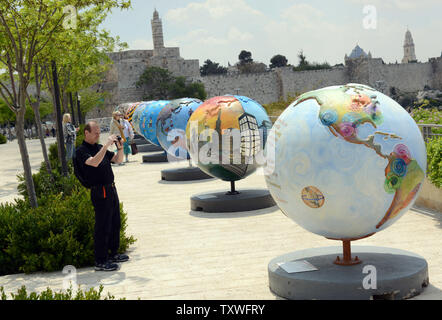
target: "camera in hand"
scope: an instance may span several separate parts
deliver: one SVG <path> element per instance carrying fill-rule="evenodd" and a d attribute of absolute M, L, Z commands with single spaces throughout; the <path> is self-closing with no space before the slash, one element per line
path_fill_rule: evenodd
<path fill-rule="evenodd" d="M 121 136 L 117 136 L 117 139 L 120 144 L 121 144 L 121 140 L 122 140 Z M 118 150 L 119 148 L 117 142 L 115 142 L 115 144 L 117 148 Z"/>

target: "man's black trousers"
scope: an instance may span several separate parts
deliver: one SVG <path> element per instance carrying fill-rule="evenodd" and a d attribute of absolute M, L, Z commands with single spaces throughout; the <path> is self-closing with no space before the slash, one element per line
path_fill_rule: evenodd
<path fill-rule="evenodd" d="M 119 249 L 120 241 L 120 230 L 121 224 L 119 202 L 117 191 L 113 183 L 112 185 L 100 186 L 91 188 L 91 198 L 95 211 L 95 225 L 94 238 L 95 262 L 100 264 L 106 262 L 109 257 L 109 250 L 111 255 L 115 255 Z"/>

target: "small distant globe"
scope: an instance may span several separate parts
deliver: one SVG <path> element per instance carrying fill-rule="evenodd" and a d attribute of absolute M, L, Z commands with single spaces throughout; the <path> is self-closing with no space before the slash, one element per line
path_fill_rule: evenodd
<path fill-rule="evenodd" d="M 142 115 L 148 104 L 155 102 L 156 101 L 144 101 L 137 105 L 132 115 L 132 120 L 131 122 L 135 132 L 141 135 L 142 135 L 140 127 L 141 123 L 141 119 Z"/>
<path fill-rule="evenodd" d="M 162 109 L 158 116 L 156 126 L 157 137 L 161 147 L 171 155 L 179 159 L 188 159 L 188 154 L 186 142 L 186 128 L 189 118 L 198 107 L 203 103 L 201 100 L 193 98 L 181 98 L 172 101 Z"/>
<path fill-rule="evenodd" d="M 302 94 L 282 113 L 275 123 L 269 135 L 267 155 L 271 154 L 269 147 L 274 149 L 274 159 L 265 169 L 267 187 L 283 213 L 308 231 L 331 239 L 354 240 L 369 236 L 390 226 L 402 216 L 413 204 L 417 196 L 426 173 L 426 148 L 418 126 L 408 113 L 394 100 L 370 87 L 358 84 L 349 84 L 338 86 L 332 86 Z"/>
<path fill-rule="evenodd" d="M 134 103 L 130 103 L 125 112 L 125 115 L 128 121 L 132 124 L 132 118 L 134 113 L 136 109 L 142 102 L 138 102 Z"/>
<path fill-rule="evenodd" d="M 264 108 L 257 102 L 247 97 L 235 95 L 219 96 L 207 100 L 194 111 L 188 122 L 186 130 L 187 146 L 192 159 L 203 172 L 225 181 L 236 181 L 244 178 L 254 172 L 258 166 L 262 164 L 258 160 L 264 148 L 268 132 L 271 127 L 271 122 Z"/>
<path fill-rule="evenodd" d="M 159 100 L 157 101 L 150 101 L 141 103 L 136 109 L 133 115 L 132 120 L 133 126 L 136 132 L 143 136 L 149 141 L 153 144 L 159 146 L 159 142 L 156 136 L 156 123 L 158 116 L 161 111 L 170 101 L 166 100 Z"/>

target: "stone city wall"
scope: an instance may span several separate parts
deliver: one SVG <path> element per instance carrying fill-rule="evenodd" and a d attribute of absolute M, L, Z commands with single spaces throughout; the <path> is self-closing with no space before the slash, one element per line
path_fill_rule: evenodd
<path fill-rule="evenodd" d="M 381 91 L 388 95 L 392 86 L 403 92 L 416 92 L 422 90 L 427 86 L 436 89 L 442 90 L 442 58 L 431 58 L 428 62 L 422 63 L 394 64 L 384 64 L 381 58 L 347 60 L 344 66 L 333 67 L 332 69 L 294 72 L 291 67 L 279 68 L 266 72 L 250 74 L 231 74 L 225 75 L 199 76 L 198 60 L 185 60 L 179 57 L 172 58 L 171 53 L 176 54 L 176 48 L 172 48 L 166 57 L 154 56 L 152 50 L 136 50 L 110 54 L 114 64 L 101 86 L 111 93 L 111 97 L 106 102 L 106 110 L 112 110 L 117 104 L 142 100 L 143 90 L 136 88 L 135 84 L 147 65 L 167 66 L 176 75 L 183 75 L 193 81 L 199 81 L 203 83 L 209 98 L 214 96 L 226 94 L 238 94 L 250 97 L 262 104 L 274 102 L 291 95 L 297 94 L 327 86 L 349 83 L 359 83 L 368 85 Z"/>
<path fill-rule="evenodd" d="M 214 96 L 230 94 L 237 94 L 249 97 L 262 104 L 270 103 L 279 99 L 279 90 L 276 72 L 264 72 L 263 73 L 224 75 L 214 75 L 195 78 L 194 80 L 200 81 L 204 84 L 208 97 L 209 98 Z"/>

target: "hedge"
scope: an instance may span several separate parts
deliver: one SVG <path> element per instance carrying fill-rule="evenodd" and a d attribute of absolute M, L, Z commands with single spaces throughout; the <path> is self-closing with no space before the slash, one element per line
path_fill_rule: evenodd
<path fill-rule="evenodd" d="M 93 238 L 95 219 L 94 210 L 90 198 L 90 191 L 82 186 L 72 173 L 71 164 L 69 168 L 70 174 L 66 177 L 62 176 L 55 146 L 51 145 L 49 157 L 53 166 L 53 176 L 49 175 L 43 162 L 38 173 L 33 176 L 39 207 L 35 208 L 30 207 L 23 177 L 19 177 L 20 183 L 17 189 L 24 199 L 17 199 L 12 203 L 0 204 L 0 275 L 24 272 L 29 273 L 40 271 L 48 272 L 62 270 L 65 265 L 72 265 L 78 268 L 94 265 L 94 242 Z M 120 204 L 121 225 L 119 253 L 124 253 L 128 247 L 136 241 L 133 237 L 126 235 L 127 221 L 127 215 Z"/>
<path fill-rule="evenodd" d="M 427 161 L 428 169 L 427 176 L 430 181 L 438 188 L 442 188 L 442 137 L 436 137 L 431 139 L 427 143 Z"/>

